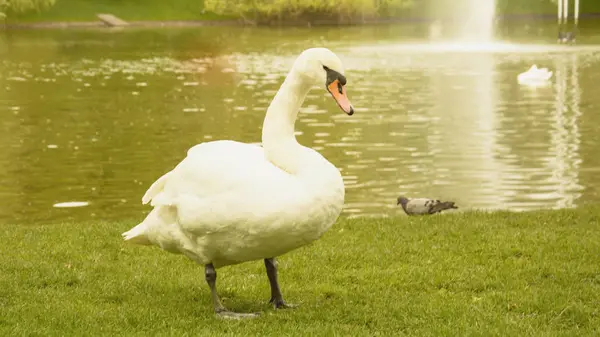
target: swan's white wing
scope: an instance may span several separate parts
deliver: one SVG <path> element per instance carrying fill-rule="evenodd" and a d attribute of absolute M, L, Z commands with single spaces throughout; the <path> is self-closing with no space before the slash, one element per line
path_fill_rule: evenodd
<path fill-rule="evenodd" d="M 146 204 L 152 200 L 158 194 L 162 191 L 167 180 L 167 178 L 170 173 L 171 172 L 168 172 L 162 176 L 150 186 L 150 187 L 144 195 L 142 199 L 142 204 Z"/>
<path fill-rule="evenodd" d="M 152 206 L 172 206 L 177 209 L 178 223 L 185 230 L 196 235 L 201 235 L 219 231 L 232 225 L 238 225 L 243 222 L 268 222 L 292 202 L 301 203 L 302 196 L 297 194 L 301 191 L 295 179 L 266 160 L 261 146 L 230 141 L 216 141 L 198 145 L 189 150 L 187 157 L 172 170 L 157 180 L 146 193 L 144 200 L 152 199 Z M 283 196 L 281 200 L 272 200 L 274 195 Z M 284 189 L 284 193 L 273 193 Z"/>

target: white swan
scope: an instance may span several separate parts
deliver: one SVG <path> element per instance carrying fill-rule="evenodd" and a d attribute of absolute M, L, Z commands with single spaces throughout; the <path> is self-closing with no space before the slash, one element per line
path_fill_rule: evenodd
<path fill-rule="evenodd" d="M 552 72 L 545 68 L 539 68 L 534 64 L 530 69 L 523 73 L 519 74 L 517 79 L 520 84 L 531 85 L 543 85 L 548 83 L 548 81 L 552 76 Z"/>
<path fill-rule="evenodd" d="M 351 115 L 354 111 L 345 93 L 346 82 L 341 61 L 333 52 L 324 48 L 311 48 L 300 54 L 267 110 L 262 132 L 262 146 L 226 140 L 203 143 L 192 147 L 183 161 L 152 184 L 142 199 L 144 204 L 150 202 L 154 208 L 141 224 L 122 234 L 126 241 L 146 245 L 156 245 L 169 252 L 183 254 L 199 264 L 205 265 L 205 276 L 211 291 L 214 308 L 218 315 L 229 317 L 244 317 L 256 314 L 240 314 L 227 311 L 220 301 L 216 291 L 216 268 L 253 260 L 264 259 L 271 288 L 271 301 L 276 308 L 286 307 L 278 285 L 275 257 L 307 244 L 317 239 L 329 229 L 340 214 L 344 201 L 344 184 L 339 170 L 317 152 L 298 143 L 294 135 L 294 126 L 298 111 L 311 87 L 324 84 L 342 110 Z"/>

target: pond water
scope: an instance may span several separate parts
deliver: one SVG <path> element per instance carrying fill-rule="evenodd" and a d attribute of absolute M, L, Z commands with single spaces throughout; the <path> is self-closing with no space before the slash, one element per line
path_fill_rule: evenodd
<path fill-rule="evenodd" d="M 319 151 L 343 172 L 347 193 L 344 216 L 390 215 L 399 213 L 394 201 L 398 195 L 454 199 L 462 209 L 480 208 L 520 210 L 569 207 L 600 201 L 600 98 L 597 87 L 600 76 L 600 29 L 585 26 L 576 46 L 556 46 L 554 26 L 546 24 L 518 23 L 498 31 L 499 44 L 473 45 L 429 42 L 426 25 L 414 24 L 369 27 L 273 28 L 216 27 L 167 29 L 6 31 L 0 37 L 0 223 L 31 223 L 97 219 L 141 219 L 150 208 L 141 205 L 141 197 L 153 181 L 184 158 L 187 149 L 200 142 L 221 139 L 258 142 L 265 110 L 298 53 L 309 46 L 325 46 L 335 51 L 345 64 L 349 96 L 357 111 L 352 117 L 343 114 L 323 89 L 310 92 L 296 124 L 298 141 Z M 534 64 L 555 71 L 550 86 L 531 88 L 518 85 L 516 76 Z"/>

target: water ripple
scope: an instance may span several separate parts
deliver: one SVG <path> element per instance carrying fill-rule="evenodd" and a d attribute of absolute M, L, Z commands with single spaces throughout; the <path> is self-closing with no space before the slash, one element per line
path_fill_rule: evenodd
<path fill-rule="evenodd" d="M 319 151 L 341 170 L 346 187 L 345 216 L 388 216 L 400 212 L 394 202 L 398 194 L 456 200 L 461 208 L 516 209 L 575 207 L 583 202 L 600 201 L 600 159 L 595 155 L 600 144 L 600 97 L 593 92 L 600 75 L 600 49 L 594 47 L 557 48 L 526 46 L 486 46 L 478 49 L 452 46 L 412 44 L 368 46 L 342 44 L 338 52 L 346 67 L 347 90 L 356 112 L 352 117 L 343 113 L 324 89 L 311 91 L 299 113 L 296 135 L 301 143 Z M 294 60 L 296 51 L 284 49 L 229 53 L 203 57 L 173 57 L 166 52 L 155 57 L 113 54 L 93 55 L 67 62 L 57 56 L 39 60 L 3 60 L 0 64 L 0 113 L 3 117 L 0 132 L 5 151 L 0 154 L 0 178 L 7 183 L 0 187 L 0 202 L 11 205 L 11 209 L 0 209 L 0 220 L 25 218 L 64 218 L 67 213 L 78 219 L 99 215 L 120 218 L 140 217 L 148 210 L 137 202 L 152 181 L 179 162 L 191 145 L 220 138 L 259 143 L 264 113 Z M 552 84 L 543 88 L 521 88 L 515 80 L 518 73 L 534 62 L 556 71 Z M 89 200 L 85 212 L 51 207 L 65 200 Z"/>

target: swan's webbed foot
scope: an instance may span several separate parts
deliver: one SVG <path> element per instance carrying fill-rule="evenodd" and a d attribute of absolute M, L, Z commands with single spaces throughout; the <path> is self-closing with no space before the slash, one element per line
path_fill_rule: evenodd
<path fill-rule="evenodd" d="M 254 318 L 259 316 L 259 313 L 240 313 L 232 312 L 226 309 L 222 304 L 217 294 L 216 289 L 216 281 L 217 275 L 213 265 L 210 263 L 205 266 L 205 277 L 208 284 L 211 290 L 211 295 L 215 312 L 218 317 L 230 319 L 237 319 Z"/>
<path fill-rule="evenodd" d="M 278 283 L 277 270 L 277 263 L 275 258 L 269 258 L 264 260 L 265 265 L 271 289 L 271 298 L 269 302 L 273 304 L 274 308 L 277 309 L 295 308 L 298 306 L 294 304 L 289 304 L 285 302 L 281 293 L 280 288 Z"/>
<path fill-rule="evenodd" d="M 294 309 L 298 307 L 300 305 L 288 303 L 283 300 L 283 298 L 274 298 L 272 297 L 269 301 L 269 303 L 273 304 L 274 308 L 277 309 Z"/>
<path fill-rule="evenodd" d="M 260 316 L 260 313 L 238 313 L 229 311 L 224 308 L 220 311 L 216 311 L 216 315 L 221 318 L 228 319 L 240 319 L 255 318 Z"/>

